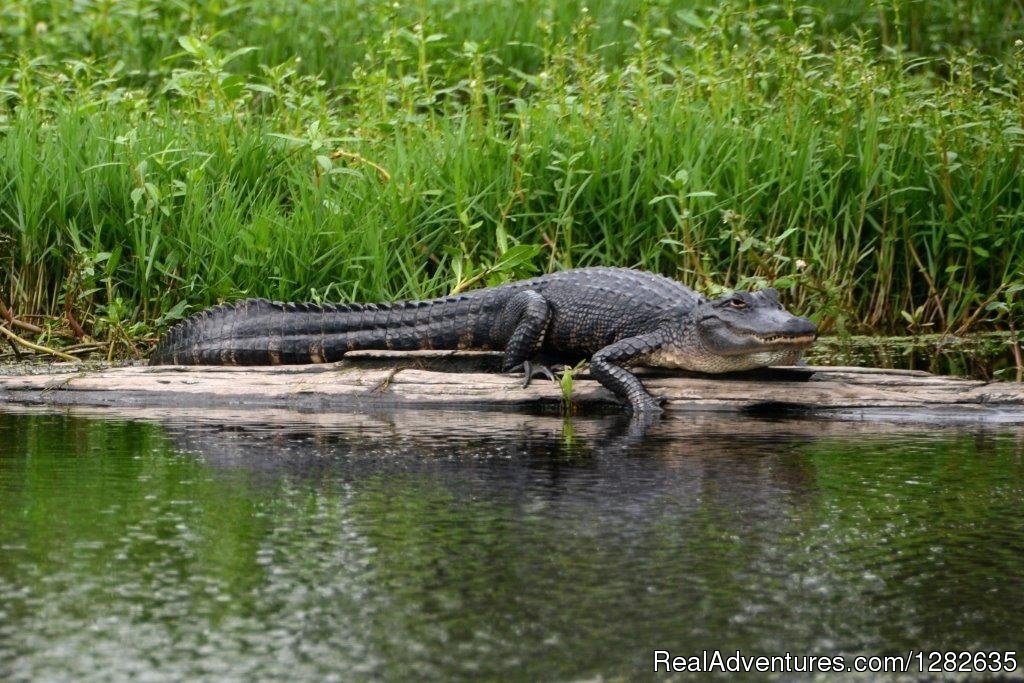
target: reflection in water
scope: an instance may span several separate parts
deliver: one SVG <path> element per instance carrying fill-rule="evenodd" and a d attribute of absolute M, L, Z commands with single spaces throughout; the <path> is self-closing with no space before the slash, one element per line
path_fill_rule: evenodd
<path fill-rule="evenodd" d="M 0 417 L 0 678 L 164 677 L 299 678 L 522 678 L 635 677 L 649 670 L 654 648 L 685 654 L 714 649 L 760 654 L 884 653 L 912 648 L 1023 650 L 1024 614 L 1024 434 L 1019 429 L 922 431 L 910 426 L 698 416 L 652 424 L 644 439 L 619 416 L 573 420 L 500 413 L 406 411 L 376 415 L 209 412 L 176 417 L 141 412 L 131 420 L 45 414 Z"/>

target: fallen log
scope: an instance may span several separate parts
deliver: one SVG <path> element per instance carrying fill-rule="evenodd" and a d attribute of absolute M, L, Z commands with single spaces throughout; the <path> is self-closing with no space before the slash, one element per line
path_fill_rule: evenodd
<path fill-rule="evenodd" d="M 494 373 L 500 353 L 431 351 L 410 352 L 359 351 L 334 364 L 266 367 L 157 366 L 131 365 L 118 367 L 63 364 L 0 367 L 0 403 L 141 407 L 164 406 L 280 408 L 319 411 L 348 408 L 405 406 L 500 409 L 540 406 L 554 411 L 565 405 L 560 387 L 547 380 L 535 380 L 524 389 L 521 377 Z M 712 376 L 639 370 L 639 374 L 652 394 L 667 397 L 666 411 L 679 416 L 694 411 L 775 413 L 805 412 L 835 417 L 876 420 L 981 421 L 1024 423 L 1024 384 L 1009 382 L 990 382 L 932 375 L 922 371 L 848 367 L 810 366 L 767 369 L 745 373 Z M 612 394 L 582 373 L 575 378 L 571 400 L 574 410 L 607 405 L 619 410 Z"/>

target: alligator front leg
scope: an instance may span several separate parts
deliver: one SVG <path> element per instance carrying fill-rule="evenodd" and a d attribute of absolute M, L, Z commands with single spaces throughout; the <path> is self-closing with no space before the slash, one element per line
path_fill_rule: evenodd
<path fill-rule="evenodd" d="M 657 350 L 663 343 L 662 333 L 657 332 L 622 339 L 599 350 L 592 357 L 590 363 L 590 373 L 601 384 L 630 406 L 633 413 L 662 413 L 661 401 L 650 395 L 636 376 L 624 367 L 624 364 Z"/>

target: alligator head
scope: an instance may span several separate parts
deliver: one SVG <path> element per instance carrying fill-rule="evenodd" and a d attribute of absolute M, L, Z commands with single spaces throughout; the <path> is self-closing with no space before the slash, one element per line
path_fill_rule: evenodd
<path fill-rule="evenodd" d="M 668 338 L 662 347 L 644 359 L 645 364 L 712 373 L 738 371 L 773 365 L 791 365 L 799 360 L 803 352 L 816 339 L 816 327 L 810 320 L 790 314 L 781 304 L 776 289 L 766 289 L 756 292 L 737 292 L 711 300 L 703 299 L 680 321 L 674 321 L 663 328 Z"/>

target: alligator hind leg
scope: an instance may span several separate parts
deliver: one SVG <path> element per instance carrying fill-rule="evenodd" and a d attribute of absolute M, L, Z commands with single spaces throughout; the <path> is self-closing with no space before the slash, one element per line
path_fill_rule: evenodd
<path fill-rule="evenodd" d="M 544 377 L 553 382 L 557 379 L 551 368 L 545 365 L 532 363 L 529 359 L 519 364 L 506 371 L 510 373 L 516 373 L 522 371 L 524 375 L 523 388 L 527 388 L 534 377 Z"/>
<path fill-rule="evenodd" d="M 528 290 L 516 294 L 509 300 L 501 314 L 499 325 L 503 336 L 507 336 L 502 367 L 502 372 L 512 372 L 522 369 L 525 375 L 524 387 L 528 385 L 533 376 L 537 373 L 554 378 L 546 367 L 532 365 L 529 359 L 535 355 L 541 348 L 550 319 L 550 308 L 546 299 L 539 293 Z"/>

